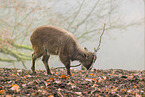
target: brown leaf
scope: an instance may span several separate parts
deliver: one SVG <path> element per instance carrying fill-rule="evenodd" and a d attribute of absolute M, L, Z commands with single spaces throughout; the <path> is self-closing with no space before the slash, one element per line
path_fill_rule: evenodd
<path fill-rule="evenodd" d="M 73 76 L 74 76 L 72 72 L 71 74 Z"/>
<path fill-rule="evenodd" d="M 136 88 L 138 87 L 134 85 L 133 87 Z"/>
<path fill-rule="evenodd" d="M 49 78 L 49 80 L 54 80 L 54 78 Z"/>
<path fill-rule="evenodd" d="M 60 78 L 67 79 L 69 78 L 69 76 L 63 75 L 61 75 Z"/>
<path fill-rule="evenodd" d="M 5 94 L 5 90 L 0 90 L 0 94 Z"/>
<path fill-rule="evenodd" d="M 63 93 L 63 95 L 68 95 L 65 93 Z"/>
<path fill-rule="evenodd" d="M 46 96 L 49 97 L 55 97 L 52 95 L 48 95 L 50 96 Z"/>
<path fill-rule="evenodd" d="M 47 86 L 51 84 L 49 83 L 47 83 Z"/>
<path fill-rule="evenodd" d="M 12 84 L 11 90 L 16 90 L 16 91 L 20 88 L 19 85 L 15 84 L 13 86 Z"/>
<path fill-rule="evenodd" d="M 127 90 L 124 89 L 119 90 L 123 92 Z"/>
<path fill-rule="evenodd" d="M 49 78 L 49 79 L 45 81 L 53 81 L 55 79 L 53 78 Z"/>
<path fill-rule="evenodd" d="M 75 94 L 80 95 L 82 95 L 82 92 L 75 92 Z"/>
<path fill-rule="evenodd" d="M 93 76 L 95 75 L 92 73 L 88 75 Z"/>
<path fill-rule="evenodd" d="M 95 78 L 92 78 L 92 81 L 98 82 L 97 81 Z"/>
<path fill-rule="evenodd" d="M 10 97 L 12 96 L 8 94 L 7 96 L 6 94 L 6 97 Z"/>
<path fill-rule="evenodd" d="M 12 74 L 12 76 L 17 76 L 14 74 Z"/>

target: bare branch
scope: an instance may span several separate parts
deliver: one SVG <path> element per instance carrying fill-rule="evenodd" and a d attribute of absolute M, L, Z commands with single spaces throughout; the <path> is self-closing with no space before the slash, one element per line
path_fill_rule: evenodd
<path fill-rule="evenodd" d="M 11 40 L 10 40 L 6 42 L 10 43 L 9 44 L 15 47 L 20 49 L 24 49 L 32 51 L 32 48 L 28 46 L 23 45 L 19 45 L 15 43 Z M 2 40 L 1 38 L 0 40 Z"/>
<path fill-rule="evenodd" d="M 17 59 L 18 61 L 22 61 L 31 60 L 31 58 L 27 57 L 21 56 L 14 51 L 4 47 L 2 48 L 0 48 L 0 52 L 6 54 L 10 55 Z"/>
<path fill-rule="evenodd" d="M 81 9 L 83 5 L 85 0 L 83 0 L 76 14 L 71 22 L 68 27 L 67 29 L 68 31 L 70 27 L 73 23 L 77 17 L 80 12 Z"/>
<path fill-rule="evenodd" d="M 24 61 L 21 61 L 24 68 L 27 69 L 27 67 L 25 65 Z"/>
<path fill-rule="evenodd" d="M 0 58 L 0 61 L 3 62 L 13 63 L 14 62 L 18 62 L 18 60 L 14 60 L 8 59 Z"/>
<path fill-rule="evenodd" d="M 78 24 L 77 25 L 74 31 L 72 32 L 75 33 L 78 28 L 88 19 L 97 6 L 100 0 L 98 0 L 95 4 L 93 8 L 92 9 L 88 14 L 83 20 L 81 20 L 83 21 Z"/>

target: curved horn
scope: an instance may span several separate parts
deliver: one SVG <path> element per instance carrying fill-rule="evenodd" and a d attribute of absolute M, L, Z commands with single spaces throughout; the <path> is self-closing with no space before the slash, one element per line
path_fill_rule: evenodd
<path fill-rule="evenodd" d="M 94 47 L 94 53 L 98 52 L 97 51 L 96 47 L 95 49 Z"/>

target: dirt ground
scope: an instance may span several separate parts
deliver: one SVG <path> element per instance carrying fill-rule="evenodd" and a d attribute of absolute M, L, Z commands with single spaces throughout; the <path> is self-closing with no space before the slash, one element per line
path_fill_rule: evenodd
<path fill-rule="evenodd" d="M 145 97 L 145 86 L 144 88 L 145 82 L 145 70 L 141 71 L 131 71 L 116 69 L 117 70 L 112 69 L 106 70 L 92 69 L 88 75 L 88 77 L 86 77 L 86 70 L 83 70 L 71 69 L 73 76 L 70 77 L 66 75 L 66 70 L 62 69 L 51 68 L 51 73 L 52 71 L 53 75 L 47 75 L 45 71 L 46 70 L 37 70 L 35 75 L 29 70 L 24 70 L 9 68 L 0 68 L 0 96 L 3 97 Z"/>

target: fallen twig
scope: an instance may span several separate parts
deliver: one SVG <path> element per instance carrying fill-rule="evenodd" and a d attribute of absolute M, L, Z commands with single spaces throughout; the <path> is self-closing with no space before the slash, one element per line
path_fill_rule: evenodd
<path fill-rule="evenodd" d="M 79 65 L 71 66 L 69 67 L 77 67 L 81 65 L 80 63 Z M 58 67 L 55 69 L 62 68 L 66 68 L 64 67 Z"/>

